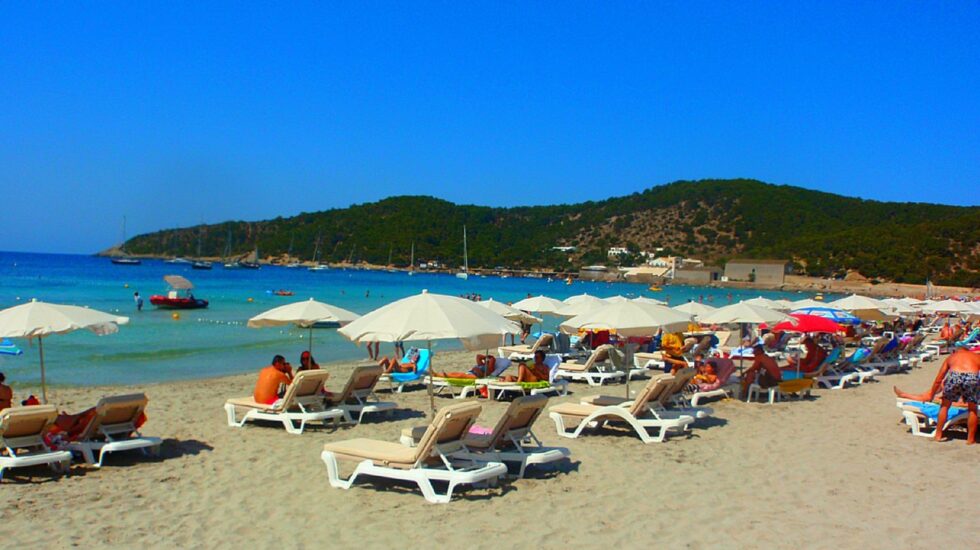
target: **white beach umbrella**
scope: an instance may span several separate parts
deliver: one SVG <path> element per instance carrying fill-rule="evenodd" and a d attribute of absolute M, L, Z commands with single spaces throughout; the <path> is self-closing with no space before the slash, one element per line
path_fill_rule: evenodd
<path fill-rule="evenodd" d="M 642 296 L 632 299 L 633 302 L 644 304 L 663 305 L 667 305 L 667 302 L 647 297 Z"/>
<path fill-rule="evenodd" d="M 588 295 L 581 295 L 573 298 L 577 298 L 577 300 L 570 302 L 566 301 L 564 306 L 554 313 L 558 315 L 568 317 L 572 317 L 586 313 L 610 304 L 604 300 Z"/>
<path fill-rule="evenodd" d="M 742 302 L 738 302 L 718 309 L 698 319 L 702 324 L 728 324 L 732 323 L 747 324 L 774 324 L 786 320 L 793 321 L 792 317 L 779 311 Z"/>
<path fill-rule="evenodd" d="M 41 373 L 42 399 L 46 404 L 46 379 L 44 365 L 43 338 L 55 334 L 63 334 L 82 329 L 88 330 L 98 335 L 112 334 L 118 331 L 118 325 L 129 323 L 129 317 L 118 316 L 78 306 L 54 304 L 36 301 L 31 302 L 0 311 L 0 338 L 37 338 L 38 342 Z"/>
<path fill-rule="evenodd" d="M 542 319 L 532 315 L 514 307 L 501 302 L 496 301 L 492 299 L 476 302 L 476 304 L 489 310 L 509 320 L 529 324 L 542 323 Z"/>
<path fill-rule="evenodd" d="M 919 311 L 901 300 L 892 298 L 887 298 L 880 301 L 888 307 L 887 312 L 902 315 L 914 314 Z"/>
<path fill-rule="evenodd" d="M 623 336 L 649 336 L 661 328 L 670 332 L 685 330 L 691 320 L 691 315 L 662 306 L 639 304 L 627 301 L 622 303 L 608 304 L 571 318 L 561 324 L 560 328 L 563 332 L 572 333 L 583 330 L 615 329 L 617 333 Z"/>
<path fill-rule="evenodd" d="M 826 303 L 809 298 L 805 298 L 794 302 L 791 302 L 791 306 L 790 310 L 794 310 L 811 307 L 826 307 Z"/>
<path fill-rule="evenodd" d="M 953 314 L 970 313 L 974 310 L 968 305 L 966 303 L 950 299 L 940 301 L 930 302 L 922 307 L 922 311 L 929 313 L 942 313 Z"/>
<path fill-rule="evenodd" d="M 309 329 L 309 340 L 308 349 L 312 352 L 312 328 L 317 323 L 337 323 L 342 326 L 356 320 L 359 316 L 351 311 L 309 298 L 309 300 L 295 302 L 271 309 L 249 319 L 246 325 L 250 328 L 258 328 L 291 325 Z"/>
<path fill-rule="evenodd" d="M 469 350 L 483 350 L 498 344 L 505 335 L 519 333 L 518 325 L 469 300 L 451 296 L 424 292 L 388 304 L 363 316 L 340 329 L 340 333 L 355 343 L 368 342 L 426 341 L 431 349 L 432 340 L 458 340 Z M 428 387 L 431 408 L 434 414 L 435 409 L 430 376 Z"/>
<path fill-rule="evenodd" d="M 577 303 L 581 301 L 598 299 L 594 296 L 585 293 L 577 295 L 571 296 L 563 300 L 563 304 L 573 304 Z"/>
<path fill-rule="evenodd" d="M 542 295 L 534 297 L 526 298 L 512 304 L 512 307 L 520 310 L 548 314 L 553 314 L 565 305 L 562 301 Z"/>
<path fill-rule="evenodd" d="M 609 297 L 603 298 L 601 299 L 609 303 L 621 303 L 630 302 L 630 299 L 620 295 Z"/>
<path fill-rule="evenodd" d="M 741 301 L 741 303 L 765 308 L 778 311 L 786 309 L 787 310 L 792 308 L 792 306 L 788 306 L 784 304 L 774 300 L 760 296 L 758 297 Z"/>
<path fill-rule="evenodd" d="M 621 336 L 651 336 L 660 329 L 672 332 L 684 330 L 692 320 L 690 314 L 679 312 L 663 306 L 624 301 L 605 305 L 569 319 L 559 326 L 564 333 L 573 333 L 579 330 L 590 330 L 613 329 Z M 627 366 L 626 396 L 629 397 L 629 367 Z"/>
<path fill-rule="evenodd" d="M 696 319 L 715 311 L 717 308 L 698 302 L 690 301 L 683 304 L 673 307 L 674 310 L 691 315 Z"/>
<path fill-rule="evenodd" d="M 885 311 L 888 307 L 882 301 L 861 295 L 854 294 L 827 304 L 830 307 L 850 311 L 865 310 L 874 310 Z"/>

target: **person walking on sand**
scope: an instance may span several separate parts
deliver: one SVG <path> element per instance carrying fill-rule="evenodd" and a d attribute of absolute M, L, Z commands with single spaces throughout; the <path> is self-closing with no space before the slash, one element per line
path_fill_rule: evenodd
<path fill-rule="evenodd" d="M 134 302 L 138 311 L 141 311 L 143 306 L 143 300 L 138 291 L 134 293 Z"/>
<path fill-rule="evenodd" d="M 941 366 L 932 385 L 928 391 L 920 394 L 912 394 L 899 390 L 896 385 L 893 389 L 897 397 L 926 402 L 931 402 L 941 390 L 942 394 L 934 440 L 944 441 L 943 429 L 948 417 L 949 408 L 956 402 L 963 402 L 969 411 L 967 445 L 975 445 L 978 422 L 978 414 L 977 405 L 980 400 L 980 355 L 964 349 L 959 349 L 948 357 Z"/>

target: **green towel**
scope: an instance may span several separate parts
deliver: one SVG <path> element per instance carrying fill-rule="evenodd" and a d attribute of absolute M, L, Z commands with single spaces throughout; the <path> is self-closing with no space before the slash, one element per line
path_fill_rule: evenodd
<path fill-rule="evenodd" d="M 543 389 L 551 386 L 550 382 L 546 381 L 540 381 L 538 382 L 520 382 L 518 383 L 521 388 L 525 390 Z"/>

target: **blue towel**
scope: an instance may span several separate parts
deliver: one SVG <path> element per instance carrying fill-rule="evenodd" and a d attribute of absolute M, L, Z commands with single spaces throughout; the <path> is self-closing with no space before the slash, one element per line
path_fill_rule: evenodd
<path fill-rule="evenodd" d="M 933 421 L 937 421 L 940 407 L 940 405 L 935 403 L 913 402 L 905 402 L 904 404 L 918 409 L 926 416 Z M 951 406 L 948 413 L 948 419 L 964 413 L 967 409 Z"/>

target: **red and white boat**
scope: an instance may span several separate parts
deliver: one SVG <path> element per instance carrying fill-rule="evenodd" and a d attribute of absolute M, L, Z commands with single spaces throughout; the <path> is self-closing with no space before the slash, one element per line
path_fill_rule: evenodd
<path fill-rule="evenodd" d="M 150 297 L 150 303 L 155 306 L 162 309 L 194 309 L 207 308 L 209 304 L 207 300 L 196 298 L 192 294 L 193 284 L 187 279 L 178 275 L 165 275 L 164 279 L 170 287 L 166 295 L 154 295 Z"/>

